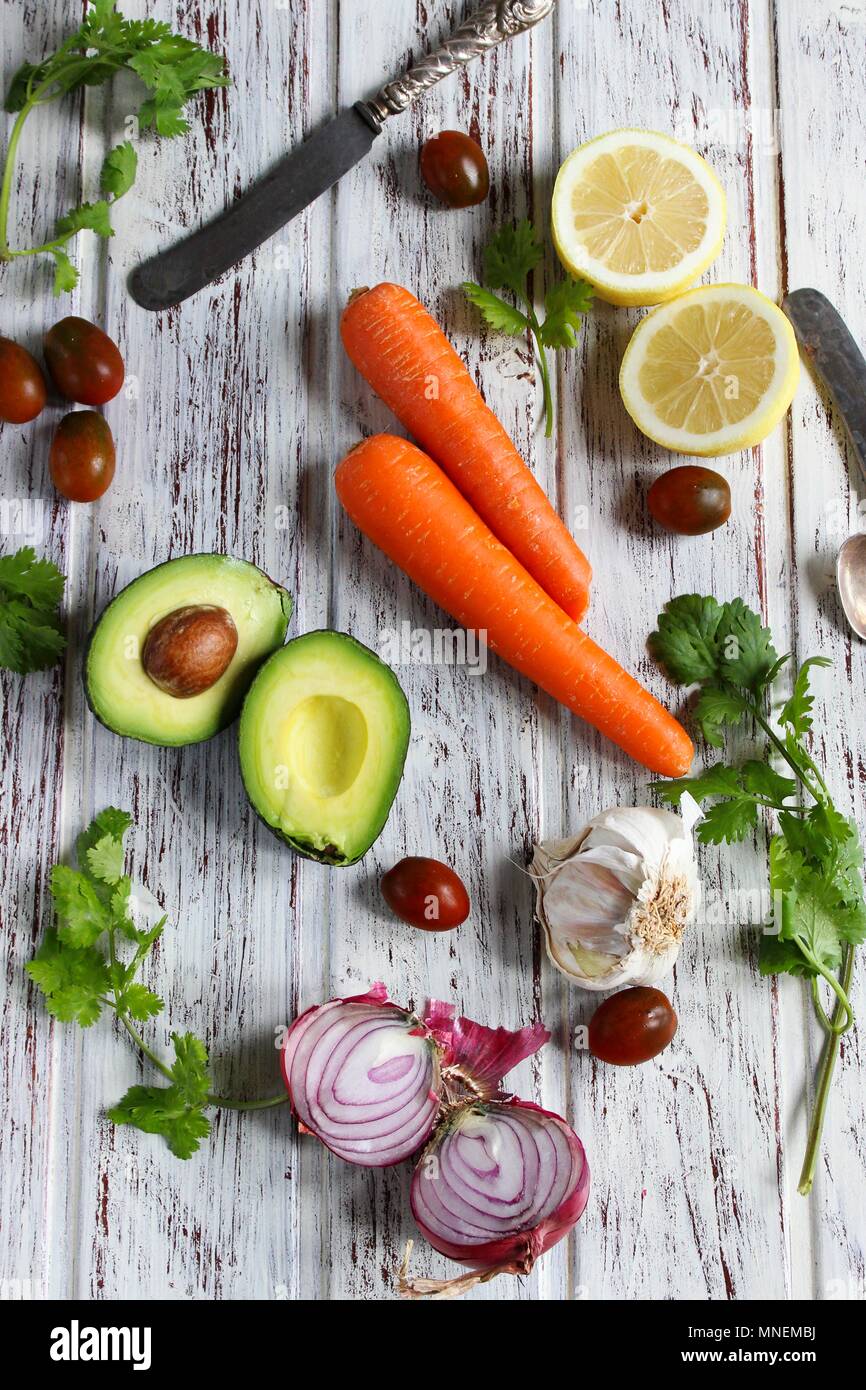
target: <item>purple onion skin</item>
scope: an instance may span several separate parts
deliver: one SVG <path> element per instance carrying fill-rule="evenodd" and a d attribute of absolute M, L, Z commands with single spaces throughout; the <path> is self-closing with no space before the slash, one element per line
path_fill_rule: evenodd
<path fill-rule="evenodd" d="M 426 1227 L 416 1212 L 415 1187 L 421 1169 L 416 1167 L 410 1191 L 410 1206 L 419 1230 L 427 1242 L 441 1254 L 473 1270 L 524 1275 L 529 1273 L 537 1259 L 566 1236 L 578 1221 L 586 1206 L 590 1189 L 590 1172 L 582 1142 L 561 1117 L 530 1102 L 510 1098 L 502 1102 L 486 1103 L 489 1109 L 495 1104 L 529 1110 L 558 1121 L 566 1130 L 571 1148 L 582 1163 L 581 1176 L 575 1188 L 558 1209 L 534 1228 L 519 1232 L 502 1240 L 473 1245 L 453 1245 Z"/>

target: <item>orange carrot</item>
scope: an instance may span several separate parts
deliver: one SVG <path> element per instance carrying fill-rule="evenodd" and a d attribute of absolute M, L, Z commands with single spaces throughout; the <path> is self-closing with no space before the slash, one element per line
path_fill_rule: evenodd
<path fill-rule="evenodd" d="M 340 501 L 356 525 L 449 614 L 466 627 L 477 630 L 490 649 L 657 774 L 679 777 L 688 771 L 695 749 L 681 725 L 633 678 L 574 624 L 493 534 L 436 464 L 410 442 L 384 433 L 364 440 L 343 459 L 336 471 L 336 488 Z"/>
<path fill-rule="evenodd" d="M 356 367 L 419 443 L 440 466 L 494 534 L 570 617 L 579 622 L 588 606 L 591 570 L 588 562 L 523 461 L 505 429 L 484 402 L 462 360 L 423 305 L 405 288 L 384 282 L 353 297 L 342 316 L 341 333 L 345 349 Z"/>

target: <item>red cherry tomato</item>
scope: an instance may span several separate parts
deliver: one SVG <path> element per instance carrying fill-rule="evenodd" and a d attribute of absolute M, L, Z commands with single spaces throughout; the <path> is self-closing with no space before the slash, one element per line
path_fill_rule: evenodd
<path fill-rule="evenodd" d="M 47 398 L 47 387 L 41 368 L 33 356 L 17 343 L 5 337 L 0 337 L 0 419 L 13 424 L 26 423 L 36 418 L 45 406 Z"/>
<path fill-rule="evenodd" d="M 414 927 L 428 931 L 449 930 L 461 924 L 470 912 L 470 901 L 466 889 L 458 875 L 445 864 L 430 857 L 406 857 L 383 875 L 380 886 L 385 901 L 395 914 Z"/>
<path fill-rule="evenodd" d="M 55 486 L 60 493 L 70 500 L 78 502 L 92 502 L 103 495 L 111 483 L 115 472 L 115 446 L 109 426 L 102 416 L 92 410 L 68 413 L 61 421 L 55 434 L 50 453 L 50 473 Z"/>
<path fill-rule="evenodd" d="M 487 197 L 489 190 L 489 170 L 485 155 L 479 144 L 466 133 L 449 130 L 427 140 L 422 146 L 420 158 L 421 174 L 427 186 L 435 196 L 452 208 L 463 208 L 481 203 Z"/>
<path fill-rule="evenodd" d="M 643 1063 L 660 1053 L 674 1037 L 678 1024 L 677 1016 L 666 996 L 659 990 L 649 987 L 630 987 L 608 997 L 597 1009 L 589 1024 L 589 1048 L 593 1055 L 603 1061 L 617 1065 L 633 1065 Z"/>
<path fill-rule="evenodd" d="M 672 469 L 658 478 L 652 485 L 647 496 L 647 503 L 652 516 L 666 529 L 680 534 L 698 535 L 707 533 L 726 523 L 731 513 L 731 499 L 730 488 L 725 478 L 713 470 L 703 466 L 685 465 Z"/>
<path fill-rule="evenodd" d="M 124 381 L 124 363 L 116 344 L 99 327 L 79 317 L 69 316 L 55 324 L 44 336 L 44 352 L 49 371 L 57 390 L 68 399 L 91 406 L 104 404 L 117 395 Z"/>

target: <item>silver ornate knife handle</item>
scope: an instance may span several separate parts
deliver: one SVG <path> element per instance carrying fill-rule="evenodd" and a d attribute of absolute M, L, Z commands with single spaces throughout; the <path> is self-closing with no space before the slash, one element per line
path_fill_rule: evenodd
<path fill-rule="evenodd" d="M 437 49 L 424 57 L 401 78 L 388 83 L 370 100 L 356 103 L 356 108 L 378 130 L 389 115 L 400 113 L 431 86 L 505 40 L 531 28 L 545 18 L 554 8 L 556 0 L 489 0 L 474 13 Z"/>

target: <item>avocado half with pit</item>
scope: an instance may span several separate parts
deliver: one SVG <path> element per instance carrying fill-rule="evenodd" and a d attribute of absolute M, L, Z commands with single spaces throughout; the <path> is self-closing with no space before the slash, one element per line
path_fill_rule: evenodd
<path fill-rule="evenodd" d="M 370 650 L 346 634 L 322 629 L 295 638 L 265 662 L 251 685 L 243 706 L 239 728 L 240 765 L 247 794 L 255 811 L 278 836 L 303 855 L 335 866 L 351 865 L 361 858 L 382 832 L 401 779 L 410 735 L 410 717 L 407 699 L 392 670 Z"/>
<path fill-rule="evenodd" d="M 152 744 L 174 747 L 207 740 L 235 720 L 252 679 L 264 659 L 284 643 L 292 607 L 291 595 L 250 562 L 224 555 L 194 554 L 167 561 L 134 580 L 110 602 L 92 630 L 85 659 L 84 682 L 88 704 L 99 721 L 118 734 Z"/>

